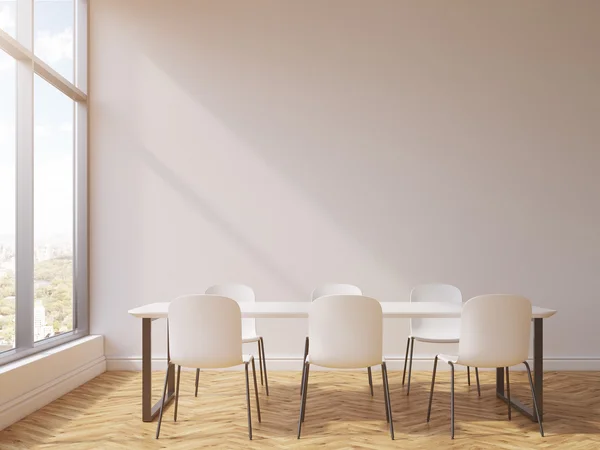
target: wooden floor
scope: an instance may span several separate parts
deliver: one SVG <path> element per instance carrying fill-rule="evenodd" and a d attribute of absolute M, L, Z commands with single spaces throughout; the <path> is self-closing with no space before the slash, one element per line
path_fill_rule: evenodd
<path fill-rule="evenodd" d="M 456 439 L 452 442 L 449 435 L 449 376 L 447 372 L 439 373 L 431 422 L 426 424 L 426 416 L 430 373 L 414 373 L 411 394 L 407 397 L 401 385 L 401 372 L 390 372 L 396 441 L 390 440 L 386 424 L 380 373 L 374 372 L 375 396 L 370 398 L 366 373 L 311 372 L 306 418 L 301 441 L 296 439 L 300 373 L 274 372 L 270 373 L 270 398 L 259 385 L 263 422 L 258 424 L 253 402 L 254 440 L 248 442 L 243 372 L 206 372 L 201 375 L 201 386 L 198 399 L 193 396 L 194 372 L 182 372 L 178 422 L 174 424 L 172 404 L 166 411 L 160 440 L 155 440 L 156 423 L 141 422 L 141 374 L 133 372 L 107 372 L 10 427 L 0 432 L 0 449 L 143 449 L 166 448 L 174 449 L 223 448 L 349 448 L 380 449 L 389 448 L 442 449 L 450 448 L 471 449 L 493 448 L 506 449 L 527 449 L 531 448 L 600 449 L 600 373 L 571 372 L 545 373 L 546 438 L 540 438 L 537 425 L 514 411 L 512 421 L 507 421 L 507 406 L 495 397 L 493 372 L 482 373 L 482 397 L 478 398 L 475 386 L 467 387 L 465 372 L 457 373 L 456 414 Z M 511 394 L 530 404 L 528 385 L 523 372 L 511 374 Z M 158 398 L 163 374 L 154 373 L 155 398 Z"/>

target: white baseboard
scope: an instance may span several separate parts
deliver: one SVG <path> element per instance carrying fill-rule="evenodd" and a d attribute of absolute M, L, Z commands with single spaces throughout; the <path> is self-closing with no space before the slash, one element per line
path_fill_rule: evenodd
<path fill-rule="evenodd" d="M 106 371 L 106 359 L 102 353 L 103 341 L 101 336 L 89 336 L 82 339 L 79 345 L 77 340 L 71 343 L 63 350 L 59 348 L 53 349 L 50 355 L 36 356 L 36 366 L 27 368 L 27 361 L 20 362 L 17 370 L 24 371 L 19 374 L 23 382 L 20 387 L 25 389 L 22 393 L 0 405 L 0 430 L 7 427 Z M 51 368 L 55 371 L 59 371 L 61 365 L 67 372 L 60 372 L 59 376 L 52 377 L 49 381 L 44 382 L 44 373 L 40 373 L 39 370 L 46 372 Z M 62 355 L 55 357 L 61 353 L 66 353 L 73 365 L 65 368 Z M 88 353 L 88 358 L 81 358 L 81 353 Z M 7 381 L 6 385 L 12 385 L 16 388 L 16 383 Z M 34 380 L 41 380 L 43 384 L 37 384 Z M 6 372 L 0 376 L 11 377 Z M 80 361 L 84 362 L 80 365 L 76 365 Z M 30 371 L 34 372 L 32 377 Z M 4 384 L 1 379 L 0 384 Z"/>
<path fill-rule="evenodd" d="M 549 358 L 544 360 L 544 371 L 600 371 L 600 358 Z M 142 367 L 142 360 L 138 357 L 107 357 L 107 371 L 141 371 Z M 302 358 L 290 357 L 288 358 L 283 357 L 279 358 L 267 358 L 267 366 L 268 370 L 279 371 L 301 371 L 302 367 Z M 413 360 L 413 365 L 412 369 L 416 371 L 431 371 L 433 364 L 433 358 L 415 358 Z M 402 371 L 404 364 L 404 357 L 392 357 L 386 359 L 389 371 Z M 164 371 L 166 368 L 166 359 L 152 358 L 152 371 Z M 438 364 L 438 370 L 449 370 L 446 364 Z M 524 367 L 515 366 L 514 370 L 524 370 Z M 242 370 L 241 365 L 229 370 Z M 326 370 L 315 366 L 312 370 Z M 531 365 L 534 363 L 530 360 Z"/>

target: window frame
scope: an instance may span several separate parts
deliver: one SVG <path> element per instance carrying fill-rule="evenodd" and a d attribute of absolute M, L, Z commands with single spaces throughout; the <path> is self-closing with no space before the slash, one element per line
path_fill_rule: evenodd
<path fill-rule="evenodd" d="M 17 32 L 16 39 L 0 29 L 0 48 L 17 61 L 16 131 L 16 253 L 15 347 L 0 353 L 0 366 L 19 359 L 80 338 L 89 334 L 89 282 L 88 259 L 88 107 L 87 102 L 88 28 L 88 0 L 74 0 L 74 83 L 70 82 L 33 53 L 33 30 L 34 8 L 33 0 L 17 0 Z M 74 169 L 73 190 L 74 194 L 73 231 L 73 330 L 34 343 L 34 188 L 33 144 L 34 120 L 34 74 L 39 76 L 75 102 L 73 134 L 74 144 Z"/>

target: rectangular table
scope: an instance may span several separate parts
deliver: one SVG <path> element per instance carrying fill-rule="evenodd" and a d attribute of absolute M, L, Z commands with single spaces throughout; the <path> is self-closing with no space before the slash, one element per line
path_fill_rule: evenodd
<path fill-rule="evenodd" d="M 129 310 L 129 314 L 142 319 L 142 418 L 144 422 L 152 421 L 159 413 L 160 401 L 152 406 L 151 389 L 151 325 L 153 320 L 167 317 L 169 302 L 159 302 L 145 305 Z M 534 353 L 533 357 L 534 385 L 538 401 L 539 419 L 532 409 L 525 406 L 517 400 L 510 399 L 511 405 L 534 421 L 543 420 L 543 320 L 554 315 L 557 311 L 533 306 L 532 319 L 534 326 Z M 381 302 L 382 309 L 384 318 L 399 318 L 403 319 L 420 318 L 459 318 L 461 314 L 462 304 L 439 303 Z M 255 303 L 240 303 L 242 318 L 270 319 L 301 318 L 308 318 L 309 302 L 257 302 Z M 504 385 L 504 368 L 498 368 L 496 372 L 496 395 L 507 403 Z M 168 376 L 168 388 L 167 403 L 173 399 L 174 393 L 174 367 L 171 366 Z"/>

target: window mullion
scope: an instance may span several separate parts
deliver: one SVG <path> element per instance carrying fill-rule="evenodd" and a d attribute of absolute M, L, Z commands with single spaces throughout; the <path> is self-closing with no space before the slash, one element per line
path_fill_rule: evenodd
<path fill-rule="evenodd" d="M 34 261 L 33 169 L 33 60 L 17 60 L 17 134 L 16 138 L 17 150 L 16 166 L 17 170 L 16 182 L 17 186 L 16 218 L 17 222 L 16 246 L 16 350 L 24 350 L 32 347 L 34 338 L 34 285 L 33 281 Z M 18 0 L 17 9 L 17 40 L 28 49 L 32 49 L 33 31 L 33 0 Z"/>
<path fill-rule="evenodd" d="M 86 102 L 80 101 L 75 104 L 74 145 L 75 156 L 74 185 L 75 198 L 74 225 L 74 253 L 73 258 L 74 280 L 73 302 L 75 322 L 74 326 L 77 330 L 87 334 L 89 327 L 89 295 L 88 272 L 88 136 L 88 110 Z M 76 87 L 82 91 L 87 93 L 87 85 L 88 21 L 88 0 L 75 0 L 75 53 L 74 78 Z"/>

